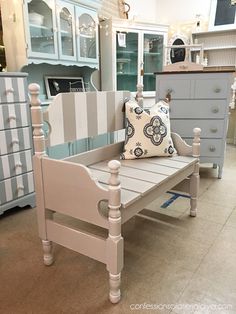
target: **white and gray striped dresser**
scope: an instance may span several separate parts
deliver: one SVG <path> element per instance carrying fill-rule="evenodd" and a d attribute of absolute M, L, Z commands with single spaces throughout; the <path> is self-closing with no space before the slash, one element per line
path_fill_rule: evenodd
<path fill-rule="evenodd" d="M 31 123 L 29 107 L 27 100 L 27 73 L 16 73 L 6 72 L 4 73 L 0 73 L 0 214 L 9 209 L 17 206 L 22 207 L 29 205 L 33 208 L 35 205 L 34 184 L 32 166 L 32 142 Z"/>

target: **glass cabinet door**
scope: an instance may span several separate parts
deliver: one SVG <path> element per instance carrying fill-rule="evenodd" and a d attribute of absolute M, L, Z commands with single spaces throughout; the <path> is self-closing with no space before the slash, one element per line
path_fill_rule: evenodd
<path fill-rule="evenodd" d="M 65 3 L 62 1 L 58 1 L 57 4 L 57 16 L 58 26 L 59 48 L 59 57 L 60 59 L 69 60 L 76 60 L 75 38 L 75 27 L 74 10 L 74 6 L 68 3 L 66 3 L 66 7 L 65 8 Z"/>
<path fill-rule="evenodd" d="M 149 34 L 145 33 L 143 37 L 143 70 L 143 79 L 144 91 L 155 91 L 155 77 L 154 72 L 160 72 L 162 71 L 163 61 L 163 35 L 153 34 Z"/>
<path fill-rule="evenodd" d="M 28 54 L 32 57 L 45 57 L 47 54 L 47 58 L 55 58 L 57 55 L 57 41 L 56 34 L 55 8 L 55 4 L 53 0 L 27 0 L 27 9 L 26 15 L 28 18 L 26 26 L 26 30 L 28 30 L 28 34 L 29 38 L 28 40 L 29 46 Z"/>
<path fill-rule="evenodd" d="M 77 21 L 76 23 L 77 27 L 78 41 L 78 51 L 79 59 L 88 62 L 97 62 L 98 60 L 98 45 L 97 22 L 97 16 L 96 12 L 92 13 L 91 10 L 82 9 L 80 8 L 76 8 L 76 17 Z"/>
<path fill-rule="evenodd" d="M 132 32 L 124 33 L 126 32 L 122 32 L 116 31 L 116 60 L 117 86 L 117 90 L 128 90 L 132 92 L 136 92 L 136 87 L 138 80 L 138 75 L 137 71 L 138 67 L 138 33 Z"/>

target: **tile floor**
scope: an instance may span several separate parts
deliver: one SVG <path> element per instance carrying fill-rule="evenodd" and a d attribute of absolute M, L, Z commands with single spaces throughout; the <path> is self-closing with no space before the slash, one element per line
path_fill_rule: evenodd
<path fill-rule="evenodd" d="M 42 262 L 42 255 L 41 244 L 37 235 L 37 225 L 35 209 L 23 209 L 10 211 L 0 218 L 0 314 L 58 314 L 62 313 L 69 314 L 111 313 L 115 314 L 138 313 L 193 313 L 197 314 L 216 313 L 236 313 L 236 151 L 236 147 L 228 144 L 223 176 L 221 180 L 217 179 L 216 170 L 209 166 L 201 168 L 201 178 L 198 217 L 192 219 L 188 215 L 188 200 L 180 197 L 165 209 L 159 207 L 172 196 L 168 193 L 148 207 L 154 211 L 148 220 L 140 216 L 136 217 L 128 222 L 123 229 L 123 233 L 125 240 L 125 265 L 122 275 L 122 300 L 118 305 L 112 305 L 107 298 L 108 287 L 107 272 L 104 265 L 81 255 L 56 245 L 54 246 L 55 262 L 51 267 L 44 266 Z M 146 304 L 157 308 L 154 310 L 142 309 Z"/>

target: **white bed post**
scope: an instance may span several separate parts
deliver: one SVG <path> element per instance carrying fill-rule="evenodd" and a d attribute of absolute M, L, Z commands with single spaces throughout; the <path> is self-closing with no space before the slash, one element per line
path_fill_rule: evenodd
<path fill-rule="evenodd" d="M 192 147 L 192 156 L 198 158 L 198 161 L 196 165 L 195 166 L 194 171 L 190 178 L 190 194 L 191 198 L 190 203 L 190 216 L 195 217 L 197 213 L 197 200 L 199 188 L 199 178 L 200 180 L 199 171 L 199 167 L 200 147 L 200 137 L 201 129 L 199 128 L 194 128 L 193 133 L 194 131 L 194 137 Z"/>
<path fill-rule="evenodd" d="M 120 289 L 121 277 L 121 271 L 123 267 L 123 239 L 121 235 L 121 214 L 120 210 L 121 202 L 120 196 L 121 192 L 120 182 L 118 176 L 120 166 L 120 162 L 116 160 L 111 160 L 108 164 L 110 171 L 111 175 L 109 181 L 109 200 L 108 204 L 109 210 L 109 218 L 108 216 L 109 224 L 109 234 L 107 240 L 106 253 L 107 251 L 107 269 L 109 272 L 109 283 L 110 289 L 109 294 L 109 298 L 112 303 L 118 303 L 121 297 Z"/>
<path fill-rule="evenodd" d="M 36 194 L 36 201 L 38 221 L 39 233 L 42 240 L 43 249 L 44 253 L 44 265 L 50 265 L 53 263 L 52 246 L 52 242 L 47 240 L 46 227 L 46 218 L 52 217 L 52 213 L 45 210 L 44 201 L 43 187 L 42 168 L 42 162 L 41 157 L 46 156 L 45 144 L 45 140 L 43 128 L 43 116 L 41 104 L 39 97 L 40 86 L 34 83 L 29 85 L 29 91 L 31 99 L 31 111 L 33 132 L 34 154 L 33 163 L 34 161 L 34 175 Z"/>

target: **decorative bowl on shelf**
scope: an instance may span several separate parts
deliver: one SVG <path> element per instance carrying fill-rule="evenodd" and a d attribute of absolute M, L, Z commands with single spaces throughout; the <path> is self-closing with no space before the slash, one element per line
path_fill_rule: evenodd
<path fill-rule="evenodd" d="M 29 12 L 29 21 L 32 25 L 33 24 L 40 26 L 43 25 L 44 17 L 44 16 L 40 14 L 35 12 L 31 12 L 30 14 Z"/>

